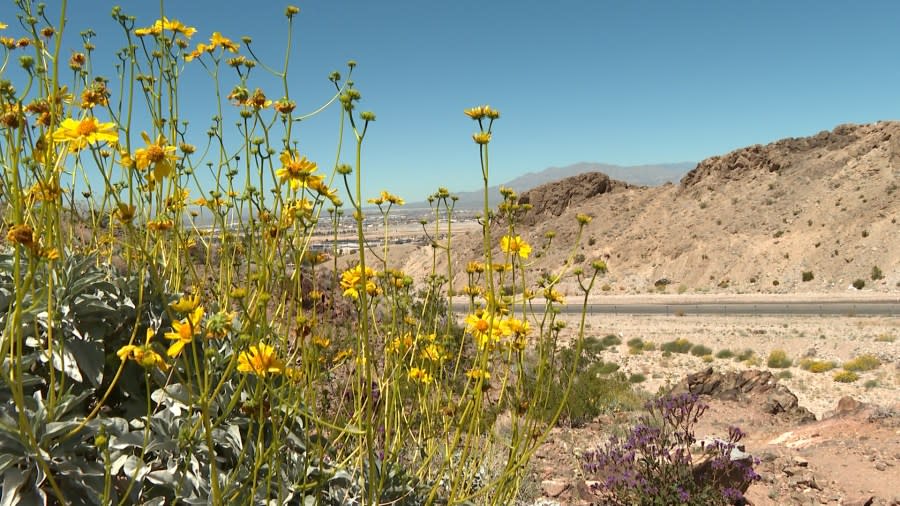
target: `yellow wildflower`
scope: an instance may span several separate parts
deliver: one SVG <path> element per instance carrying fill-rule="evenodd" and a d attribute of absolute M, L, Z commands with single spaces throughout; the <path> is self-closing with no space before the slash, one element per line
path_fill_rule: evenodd
<path fill-rule="evenodd" d="M 134 217 L 136 210 L 135 206 L 122 203 L 117 205 L 117 210 L 113 213 L 118 219 L 124 223 L 130 222 Z"/>
<path fill-rule="evenodd" d="M 139 28 L 134 31 L 135 35 L 140 37 L 148 35 L 160 35 L 164 29 L 165 30 L 183 34 L 186 38 L 191 38 L 196 31 L 196 29 L 185 25 L 179 21 L 174 19 L 168 19 L 167 17 L 163 17 L 156 21 L 152 26 L 144 28 Z"/>
<path fill-rule="evenodd" d="M 55 142 L 67 142 L 71 151 L 79 151 L 88 145 L 99 142 L 109 142 L 114 143 L 118 142 L 118 135 L 116 131 L 116 126 L 113 122 L 105 123 L 101 123 L 94 117 L 87 117 L 79 121 L 72 118 L 66 118 L 61 124 L 59 128 L 55 130 L 52 137 Z"/>
<path fill-rule="evenodd" d="M 440 346 L 435 343 L 430 343 L 424 348 L 422 350 L 420 354 L 421 358 L 433 362 L 440 362 L 444 361 L 447 357 L 443 350 Z"/>
<path fill-rule="evenodd" d="M 8 241 L 17 244 L 33 249 L 37 247 L 37 238 L 31 226 L 26 224 L 18 224 L 20 225 L 15 225 L 10 228 L 6 236 Z"/>
<path fill-rule="evenodd" d="M 204 309 L 198 306 L 188 317 L 179 321 L 173 323 L 173 331 L 165 333 L 164 337 L 174 341 L 167 351 L 167 355 L 174 358 L 180 354 L 184 346 L 192 342 L 193 338 L 200 330 L 200 321 L 203 319 Z"/>
<path fill-rule="evenodd" d="M 5 23 L 0 22 L 0 30 L 5 29 L 9 26 Z"/>
<path fill-rule="evenodd" d="M 408 372 L 408 378 L 410 381 L 417 382 L 423 384 L 429 384 L 433 382 L 433 378 L 431 374 L 420 368 L 416 367 L 412 367 Z"/>
<path fill-rule="evenodd" d="M 330 339 L 320 336 L 314 336 L 311 340 L 312 344 L 324 349 L 329 347 L 331 343 Z"/>
<path fill-rule="evenodd" d="M 518 235 L 514 237 L 506 235 L 501 238 L 501 249 L 503 252 L 516 254 L 523 259 L 528 257 L 532 250 L 531 246 Z"/>
<path fill-rule="evenodd" d="M 475 143 L 481 145 L 485 145 L 489 143 L 491 139 L 492 134 L 489 132 L 483 132 L 483 131 L 472 135 L 473 139 Z"/>
<path fill-rule="evenodd" d="M 495 318 L 490 312 L 480 310 L 475 313 L 469 315 L 465 318 L 466 328 L 466 332 L 473 336 L 479 350 L 483 350 L 494 343 L 499 341 L 500 335 L 499 322 L 499 318 Z"/>
<path fill-rule="evenodd" d="M 558 291 L 551 287 L 544 290 L 544 296 L 547 301 L 561 304 L 565 304 L 564 296 Z"/>
<path fill-rule="evenodd" d="M 192 295 L 184 295 L 175 302 L 169 304 L 169 307 L 174 311 L 181 314 L 186 314 L 192 312 L 199 306 L 200 298 L 198 294 Z"/>
<path fill-rule="evenodd" d="M 269 374 L 279 374 L 283 372 L 285 368 L 284 364 L 276 355 L 273 347 L 265 344 L 251 345 L 248 352 L 241 352 L 238 358 L 238 364 L 237 368 L 238 372 L 251 373 L 261 376 L 265 376 Z"/>
<path fill-rule="evenodd" d="M 164 360 L 162 356 L 152 349 L 150 341 L 156 332 L 151 329 L 147 329 L 145 341 L 142 346 L 133 345 L 129 344 L 124 346 L 117 351 L 117 355 L 122 361 L 129 360 L 133 360 L 141 366 L 147 368 L 157 367 L 163 371 L 167 371 L 169 366 Z"/>
<path fill-rule="evenodd" d="M 355 299 L 359 299 L 359 291 L 362 287 L 362 269 L 358 263 L 357 266 L 342 273 L 341 278 L 340 285 L 343 290 L 343 295 L 351 297 Z M 374 282 L 376 273 L 373 269 L 366 267 L 365 274 L 366 279 L 365 290 L 368 295 L 375 295 L 379 292 Z"/>
<path fill-rule="evenodd" d="M 138 169 L 142 170 L 152 167 L 152 171 L 147 179 L 157 183 L 174 172 L 174 163 L 177 159 L 177 155 L 175 155 L 176 147 L 167 145 L 166 139 L 161 135 L 158 136 L 155 142 L 151 141 L 149 136 L 146 132 L 142 132 L 142 137 L 147 144 L 147 148 L 140 148 L 135 151 L 135 162 Z"/>
<path fill-rule="evenodd" d="M 147 226 L 148 230 L 155 232 L 163 232 L 171 229 L 174 227 L 174 223 L 172 220 L 159 218 L 161 219 L 151 220 L 147 222 Z"/>
<path fill-rule="evenodd" d="M 233 53 L 237 53 L 239 49 L 239 44 L 235 43 L 229 39 L 225 37 L 219 32 L 213 32 L 210 40 L 212 48 L 221 47 Z"/>
<path fill-rule="evenodd" d="M 474 368 L 466 371 L 466 376 L 473 380 L 482 379 L 486 382 L 490 380 L 491 375 L 489 372 L 479 368 Z"/>
<path fill-rule="evenodd" d="M 283 166 L 275 172 L 281 183 L 289 182 L 292 190 L 309 187 L 312 181 L 322 181 L 324 176 L 314 176 L 313 174 L 317 169 L 317 163 L 308 160 L 305 156 L 301 157 L 298 152 L 286 151 L 281 154 L 279 159 Z"/>

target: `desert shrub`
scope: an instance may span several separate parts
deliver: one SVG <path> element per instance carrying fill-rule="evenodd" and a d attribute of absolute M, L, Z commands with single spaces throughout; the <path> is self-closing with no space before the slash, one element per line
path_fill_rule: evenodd
<path fill-rule="evenodd" d="M 690 352 L 694 345 L 688 340 L 684 338 L 680 338 L 675 340 L 664 343 L 660 346 L 660 349 L 665 352 L 676 353 L 680 353 L 684 354 Z"/>
<path fill-rule="evenodd" d="M 781 370 L 783 371 L 779 371 L 776 377 L 780 379 L 789 379 L 793 377 L 793 374 L 788 370 Z"/>
<path fill-rule="evenodd" d="M 745 349 L 738 353 L 735 357 L 735 361 L 739 362 L 743 362 L 750 359 L 755 355 L 755 351 L 749 348 L 745 348 Z"/>
<path fill-rule="evenodd" d="M 829 371 L 837 367 L 838 364 L 833 361 L 827 361 L 808 358 L 804 358 L 800 360 L 799 365 L 801 369 L 814 373 L 820 373 Z"/>
<path fill-rule="evenodd" d="M 844 362 L 842 366 L 844 370 L 849 371 L 862 372 L 874 370 L 881 365 L 881 361 L 876 356 L 869 354 L 865 354 L 856 357 L 848 361 Z"/>
<path fill-rule="evenodd" d="M 634 373 L 629 376 L 628 381 L 633 384 L 641 383 L 645 381 L 646 381 L 646 377 L 644 374 L 638 373 Z"/>
<path fill-rule="evenodd" d="M 871 280 L 875 281 L 880 280 L 884 278 L 884 275 L 881 269 L 877 266 L 873 266 L 872 269 L 870 277 L 871 277 Z"/>
<path fill-rule="evenodd" d="M 608 348 L 611 347 L 616 346 L 622 343 L 621 338 L 614 334 L 608 334 L 602 338 L 601 343 L 604 347 Z"/>
<path fill-rule="evenodd" d="M 734 352 L 733 352 L 729 349 L 725 349 L 718 351 L 715 356 L 720 359 L 726 359 L 731 358 L 734 356 Z"/>
<path fill-rule="evenodd" d="M 803 271 L 802 274 L 801 278 L 803 282 L 808 282 L 813 280 L 814 279 L 814 275 L 812 271 Z"/>
<path fill-rule="evenodd" d="M 877 342 L 884 342 L 891 343 L 895 341 L 896 337 L 890 334 L 884 333 L 886 334 L 881 334 L 877 336 L 873 339 Z"/>
<path fill-rule="evenodd" d="M 631 338 L 633 339 L 629 339 L 626 343 L 629 348 L 642 348 L 644 344 L 644 341 L 640 338 Z"/>
<path fill-rule="evenodd" d="M 786 368 L 792 366 L 792 360 L 789 358 L 784 350 L 777 349 L 770 352 L 767 361 L 767 366 L 771 368 Z"/>
<path fill-rule="evenodd" d="M 591 492 L 599 496 L 599 503 L 619 505 L 725 505 L 743 502 L 743 493 L 751 483 L 761 478 L 752 468 L 759 461 L 737 450 L 739 443 L 745 435 L 738 427 L 730 427 L 726 438 L 706 440 L 701 446 L 700 455 L 696 451 L 695 424 L 707 409 L 707 405 L 701 402 L 695 394 L 668 395 L 647 403 L 647 412 L 623 439 L 613 436 L 605 445 L 586 452 L 582 457 L 582 466 L 585 476 L 598 482 Z"/>
<path fill-rule="evenodd" d="M 874 379 L 869 379 L 871 380 L 868 380 L 863 384 L 864 388 L 868 390 L 879 386 L 879 382 L 878 381 Z"/>
<path fill-rule="evenodd" d="M 575 263 L 582 263 L 584 262 L 586 258 L 584 254 L 579 253 L 575 255 L 574 260 Z"/>
<path fill-rule="evenodd" d="M 856 381 L 859 379 L 859 375 L 852 371 L 847 371 L 846 370 L 835 373 L 833 377 L 834 381 L 842 383 L 851 383 Z"/>
<path fill-rule="evenodd" d="M 701 356 L 702 361 L 705 363 L 710 363 L 714 361 L 714 358 L 712 354 L 708 354 Z"/>
<path fill-rule="evenodd" d="M 700 344 L 695 344 L 697 345 L 692 346 L 690 350 L 690 354 L 699 357 L 701 357 L 712 354 L 712 350 L 710 348 Z"/>
<path fill-rule="evenodd" d="M 865 280 L 861 279 L 857 278 L 859 279 L 854 280 L 852 284 L 853 287 L 858 290 L 862 290 L 865 286 Z"/>
<path fill-rule="evenodd" d="M 654 342 L 650 341 L 645 341 L 642 347 L 643 351 L 652 351 L 656 350 L 656 345 Z"/>

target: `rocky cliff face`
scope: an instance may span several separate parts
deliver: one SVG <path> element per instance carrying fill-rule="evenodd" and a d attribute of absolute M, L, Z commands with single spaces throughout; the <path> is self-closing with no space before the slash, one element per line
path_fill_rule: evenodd
<path fill-rule="evenodd" d="M 655 291 L 654 282 L 664 278 L 671 281 L 667 289 L 691 292 L 789 293 L 794 292 L 846 292 L 859 279 L 864 289 L 896 293 L 900 288 L 900 122 L 881 122 L 867 125 L 844 125 L 811 137 L 785 139 L 765 145 L 755 145 L 702 161 L 676 185 L 637 187 L 614 181 L 599 173 L 585 174 L 542 186 L 520 196 L 534 207 L 523 217 L 519 232 L 535 246 L 542 244 L 547 231 L 557 234 L 552 247 L 529 260 L 532 271 L 558 271 L 567 257 L 578 230 L 576 215 L 584 213 L 595 218 L 585 229 L 576 256 L 586 268 L 593 258 L 610 254 L 607 281 L 611 294 Z M 480 236 L 459 239 L 458 270 L 479 253 Z"/>

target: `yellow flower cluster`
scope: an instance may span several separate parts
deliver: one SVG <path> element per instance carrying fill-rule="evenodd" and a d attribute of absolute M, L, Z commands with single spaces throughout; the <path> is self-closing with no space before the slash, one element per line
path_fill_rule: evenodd
<path fill-rule="evenodd" d="M 151 35 L 160 35 L 165 30 L 175 33 L 180 33 L 190 39 L 196 31 L 196 29 L 185 25 L 179 21 L 174 19 L 171 20 L 166 17 L 163 17 L 156 21 L 150 27 L 134 29 L 134 34 L 140 37 Z"/>
<path fill-rule="evenodd" d="M 285 151 L 279 157 L 282 167 L 276 171 L 276 175 L 281 183 L 288 182 L 292 190 L 297 190 L 301 188 L 310 188 L 314 185 L 323 183 L 324 176 L 312 174 L 317 170 L 317 163 L 308 160 L 305 156 L 301 156 L 295 151 Z"/>
<path fill-rule="evenodd" d="M 225 37 L 219 32 L 213 32 L 209 44 L 200 43 L 193 51 L 185 56 L 185 61 L 191 61 L 205 53 L 212 53 L 215 49 L 220 47 L 232 53 L 237 53 L 239 49 L 239 45 L 236 43 Z"/>
<path fill-rule="evenodd" d="M 385 203 L 401 206 L 405 204 L 405 200 L 384 190 L 382 190 L 378 198 L 372 198 L 368 199 L 368 203 L 371 203 L 380 206 Z"/>
<path fill-rule="evenodd" d="M 359 298 L 360 289 L 363 289 L 362 279 L 364 274 L 359 264 L 353 268 L 344 271 L 341 276 L 340 286 L 343 290 L 343 295 L 357 299 Z M 379 290 L 374 281 L 377 274 L 375 270 L 366 266 L 365 273 L 366 280 L 364 289 L 368 295 L 373 296 L 378 294 Z"/>
<path fill-rule="evenodd" d="M 505 318 L 484 310 L 479 310 L 465 318 L 466 332 L 472 335 L 479 350 L 492 349 L 499 343 L 503 337 L 511 338 L 511 345 L 517 349 L 524 349 L 525 339 L 530 331 L 529 322 L 511 317 Z"/>
<path fill-rule="evenodd" d="M 53 133 L 52 138 L 55 142 L 67 143 L 70 151 L 77 152 L 84 148 L 90 144 L 101 142 L 109 142 L 114 144 L 118 142 L 117 126 L 113 123 L 101 123 L 94 117 L 86 117 L 81 120 L 76 120 L 72 118 L 66 118 Z"/>

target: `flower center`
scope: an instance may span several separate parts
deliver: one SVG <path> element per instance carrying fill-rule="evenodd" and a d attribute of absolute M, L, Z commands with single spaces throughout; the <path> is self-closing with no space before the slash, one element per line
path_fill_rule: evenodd
<path fill-rule="evenodd" d="M 163 148 L 158 145 L 154 144 L 149 146 L 146 150 L 146 156 L 149 161 L 153 163 L 159 163 L 165 159 L 165 152 Z"/>
<path fill-rule="evenodd" d="M 76 128 L 76 132 L 77 132 L 79 136 L 88 136 L 94 133 L 98 130 L 95 122 L 91 119 L 85 119 L 80 122 Z"/>

